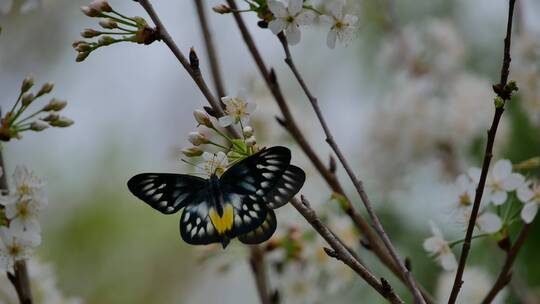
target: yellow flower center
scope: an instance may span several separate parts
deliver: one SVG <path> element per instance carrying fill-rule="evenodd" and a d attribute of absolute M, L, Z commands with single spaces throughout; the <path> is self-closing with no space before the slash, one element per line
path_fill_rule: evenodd
<path fill-rule="evenodd" d="M 469 206 L 472 202 L 468 193 L 464 193 L 459 196 L 459 204 L 463 206 Z"/>
<path fill-rule="evenodd" d="M 18 192 L 22 195 L 30 195 L 31 193 L 32 192 L 30 187 L 27 184 L 23 184 L 18 187 Z"/>
<path fill-rule="evenodd" d="M 15 244 L 13 246 L 9 247 L 8 251 L 10 256 L 18 256 L 22 251 L 21 247 Z"/>

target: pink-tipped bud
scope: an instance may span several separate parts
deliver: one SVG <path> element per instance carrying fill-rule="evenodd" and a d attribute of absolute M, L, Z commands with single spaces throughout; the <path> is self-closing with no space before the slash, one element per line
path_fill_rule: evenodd
<path fill-rule="evenodd" d="M 193 113 L 196 121 L 201 125 L 203 125 L 209 128 L 213 128 L 213 125 L 208 114 L 205 112 L 201 110 L 195 110 Z"/>
<path fill-rule="evenodd" d="M 99 23 L 100 26 L 106 29 L 114 29 L 118 28 L 118 24 L 113 20 L 109 18 L 102 20 Z"/>
<path fill-rule="evenodd" d="M 95 0 L 89 4 L 89 7 L 93 8 L 99 11 L 107 12 L 111 12 L 112 10 L 112 9 L 108 2 L 104 0 Z"/>
<path fill-rule="evenodd" d="M 87 28 L 81 32 L 81 36 L 85 38 L 92 38 L 101 35 L 101 32 L 97 31 L 93 29 Z"/>
<path fill-rule="evenodd" d="M 249 138 L 250 137 L 253 135 L 253 128 L 250 126 L 246 126 L 243 128 L 243 132 L 244 136 Z"/>
<path fill-rule="evenodd" d="M 50 122 L 50 125 L 54 127 L 59 127 L 61 128 L 68 127 L 74 124 L 74 121 L 66 117 L 60 116 L 59 118 Z"/>
<path fill-rule="evenodd" d="M 50 82 L 47 82 L 42 86 L 40 90 L 37 94 L 37 97 L 50 93 L 53 89 L 54 88 L 54 84 Z"/>
<path fill-rule="evenodd" d="M 205 144 L 209 142 L 208 138 L 203 134 L 199 132 L 192 132 L 188 134 L 188 139 L 194 146 L 198 146 L 202 144 Z"/>
<path fill-rule="evenodd" d="M 100 44 L 102 46 L 106 46 L 111 44 L 115 42 L 116 40 L 110 36 L 103 36 L 98 40 L 98 44 Z"/>
<path fill-rule="evenodd" d="M 42 131 L 48 128 L 49 126 L 49 124 L 41 120 L 37 120 L 31 123 L 33 124 L 30 125 L 30 129 L 37 132 Z"/>
<path fill-rule="evenodd" d="M 58 120 L 60 117 L 57 113 L 53 112 L 50 112 L 46 117 L 42 118 L 43 121 L 50 122 Z"/>
<path fill-rule="evenodd" d="M 221 14 L 231 13 L 232 12 L 231 8 L 226 5 L 222 4 L 215 6 L 212 8 L 214 12 Z"/>
<path fill-rule="evenodd" d="M 23 93 L 29 90 L 34 84 L 34 79 L 32 75 L 28 75 L 23 81 L 21 87 L 21 92 L 23 92 Z"/>
<path fill-rule="evenodd" d="M 96 17 L 100 16 L 101 12 L 101 11 L 92 7 L 88 6 L 84 6 L 80 8 L 82 9 L 81 10 L 86 16 L 91 17 Z"/>
<path fill-rule="evenodd" d="M 249 147 L 251 147 L 255 145 L 256 143 L 256 138 L 253 136 L 252 136 L 246 139 L 246 145 Z"/>
<path fill-rule="evenodd" d="M 89 56 L 90 52 L 79 52 L 76 58 L 76 62 L 81 62 L 83 61 Z"/>
<path fill-rule="evenodd" d="M 56 99 L 52 99 L 48 104 L 43 107 L 42 111 L 47 112 L 56 111 L 60 111 L 66 107 L 67 105 L 67 101 L 60 100 Z"/>
<path fill-rule="evenodd" d="M 195 157 L 200 156 L 203 154 L 203 150 L 198 147 L 188 147 L 190 148 L 185 148 L 180 151 L 186 156 L 189 157 Z"/>
<path fill-rule="evenodd" d="M 21 98 L 22 104 L 25 106 L 27 106 L 31 104 L 35 99 L 34 93 L 28 92 L 27 93 L 23 94 Z"/>

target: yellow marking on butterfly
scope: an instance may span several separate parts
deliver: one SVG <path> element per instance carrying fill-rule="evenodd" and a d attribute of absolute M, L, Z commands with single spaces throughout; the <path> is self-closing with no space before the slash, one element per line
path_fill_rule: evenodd
<path fill-rule="evenodd" d="M 213 208 L 210 209 L 209 214 L 211 221 L 215 228 L 218 233 L 219 234 L 223 234 L 227 231 L 231 230 L 231 229 L 233 225 L 233 209 L 232 205 L 228 204 L 224 209 L 222 214 L 224 215 L 220 216 L 217 211 Z"/>

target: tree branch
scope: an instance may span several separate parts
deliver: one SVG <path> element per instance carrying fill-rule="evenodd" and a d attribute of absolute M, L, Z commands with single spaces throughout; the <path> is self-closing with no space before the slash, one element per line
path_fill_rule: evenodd
<path fill-rule="evenodd" d="M 479 211 L 491 159 L 493 155 L 493 148 L 498 127 L 501 118 L 504 112 L 504 103 L 510 99 L 512 91 L 508 89 L 507 83 L 511 58 L 510 53 L 513 14 L 514 10 L 515 0 L 509 0 L 509 5 L 506 35 L 504 42 L 504 49 L 503 62 L 501 70 L 500 83 L 494 86 L 494 90 L 503 101 L 503 105 L 496 105 L 494 117 L 490 129 L 488 130 L 487 141 L 479 183 L 475 195 L 474 203 L 463 244 L 459 262 L 451 294 L 448 303 L 453 304 L 455 303 L 460 290 L 463 283 L 462 279 L 468 255 L 470 250 L 472 237 Z"/>
<path fill-rule="evenodd" d="M 218 59 L 217 53 L 216 53 L 209 24 L 206 14 L 205 7 L 206 2 L 203 0 L 193 0 L 195 5 L 203 36 L 207 52 L 208 59 L 210 64 L 211 72 L 215 87 L 216 91 L 218 97 L 222 97 L 226 96 L 226 93 L 221 75 L 221 71 Z"/>
<path fill-rule="evenodd" d="M 26 263 L 24 260 L 15 262 L 15 268 L 14 266 L 15 274 L 7 273 L 8 278 L 15 288 L 18 297 L 21 304 L 33 304 L 32 296 Z M 0 188 L 1 192 L 8 192 L 9 189 L 7 181 L 7 177 L 5 165 L 3 155 L 3 146 L 0 146 L 0 168 L 2 168 L 4 172 L 0 178 Z"/>
<path fill-rule="evenodd" d="M 380 281 L 363 265 L 353 256 L 343 244 L 341 240 L 329 229 L 323 223 L 312 208 L 308 200 L 303 196 L 301 196 L 301 201 L 295 198 L 291 199 L 291 203 L 297 210 L 326 241 L 332 248 L 332 251 L 325 250 L 329 256 L 333 257 L 341 261 L 347 265 L 352 269 L 382 296 L 392 303 L 404 303 L 389 285 L 387 281 L 383 279 Z"/>
<path fill-rule="evenodd" d="M 265 254 L 263 250 L 257 244 L 251 247 L 250 253 L 250 257 L 249 261 L 254 277 L 259 297 L 262 304 L 272 304 L 268 287 L 266 270 L 265 263 Z"/>
<path fill-rule="evenodd" d="M 408 285 L 415 298 L 415 303 L 426 303 L 412 275 L 405 265 L 398 256 L 397 252 L 388 236 L 375 212 L 361 181 L 358 179 L 334 138 L 330 130 L 319 106 L 317 98 L 311 92 L 297 68 L 291 55 L 285 35 L 281 32 L 278 36 L 286 55 L 285 61 L 290 68 L 311 104 L 322 127 L 326 137 L 326 141 L 337 156 L 360 196 L 371 220 L 375 230 L 379 235 L 394 261 L 399 267 L 403 275 L 406 279 Z"/>
<path fill-rule="evenodd" d="M 482 304 L 487 304 L 491 303 L 497 295 L 511 280 L 511 272 L 512 266 L 517 256 L 517 255 L 529 234 L 532 224 L 525 224 L 519 234 L 518 238 L 515 243 L 507 254 L 504 264 L 494 285 L 482 302 Z"/>

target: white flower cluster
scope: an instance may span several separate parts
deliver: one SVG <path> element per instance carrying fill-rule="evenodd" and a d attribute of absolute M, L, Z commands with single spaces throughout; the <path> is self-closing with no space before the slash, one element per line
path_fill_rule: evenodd
<path fill-rule="evenodd" d="M 183 154 L 189 157 L 203 157 L 203 162 L 194 166 L 200 173 L 209 176 L 216 174 L 220 177 L 231 164 L 257 151 L 256 141 L 253 128 L 249 125 L 250 121 L 250 115 L 254 112 L 256 105 L 246 101 L 245 93 L 242 91 L 235 97 L 223 97 L 222 101 L 225 105 L 225 115 L 217 119 L 211 116 L 202 110 L 194 110 L 194 117 L 198 124 L 199 130 L 189 133 L 188 140 L 193 146 L 182 150 Z M 231 138 L 227 133 L 226 128 L 231 128 L 241 133 L 241 139 Z M 214 148 L 206 151 L 201 148 L 203 145 Z M 211 135 L 215 135 L 215 140 Z M 219 149 L 216 153 L 215 148 Z"/>
<path fill-rule="evenodd" d="M 540 186 L 538 182 L 527 181 L 523 175 L 512 171 L 512 163 L 508 160 L 498 160 L 488 174 L 478 216 L 476 222 L 476 226 L 481 234 L 477 237 L 492 235 L 498 233 L 503 227 L 507 227 L 515 222 L 517 215 L 521 213 L 521 219 L 526 223 L 531 223 L 536 215 L 540 201 Z M 451 214 L 456 222 L 466 227 L 469 221 L 481 172 L 481 168 L 470 168 L 467 173 L 456 177 L 456 193 Z M 456 270 L 457 265 L 456 259 L 451 249 L 453 245 L 458 244 L 462 241 L 449 242 L 445 240 L 441 231 L 431 221 L 432 235 L 424 241 L 424 249 L 436 256 L 436 259 L 443 268 L 448 271 Z M 525 205 L 518 214 L 514 202 L 514 196 Z"/>
<path fill-rule="evenodd" d="M 322 13 L 311 6 L 304 4 L 304 0 L 289 0 L 287 7 L 281 1 L 275 0 L 268 0 L 268 6 L 274 17 L 274 19 L 269 22 L 268 26 L 274 34 L 285 33 L 289 44 L 294 45 L 300 42 L 301 36 L 300 26 L 306 26 L 315 23 L 318 16 L 321 21 L 329 26 L 329 31 L 327 37 L 327 44 L 329 48 L 334 48 L 337 40 L 344 43 L 350 40 L 354 32 L 358 17 L 344 12 L 345 4 L 345 0 L 334 0 L 329 2 L 326 6 L 326 12 Z"/>
<path fill-rule="evenodd" d="M 47 203 L 47 197 L 44 190 L 45 183 L 26 168 L 22 166 L 17 166 L 14 173 L 15 190 L 6 195 L 0 196 L 0 204 L 4 209 L 4 214 L 8 224 L 7 226 L 0 226 L 0 269 L 6 271 L 13 272 L 15 263 L 19 261 L 28 259 L 31 256 L 33 249 L 41 243 L 41 230 L 38 218 L 40 212 Z"/>

